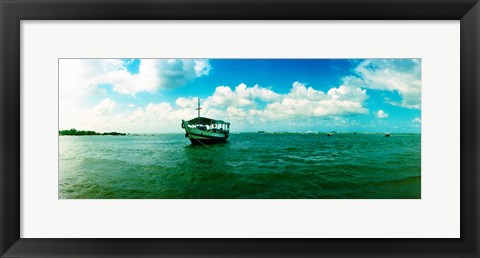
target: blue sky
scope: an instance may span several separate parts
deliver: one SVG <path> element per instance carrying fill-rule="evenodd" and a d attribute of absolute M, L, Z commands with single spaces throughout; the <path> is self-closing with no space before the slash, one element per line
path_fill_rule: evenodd
<path fill-rule="evenodd" d="M 416 59 L 59 59 L 59 126 L 60 130 L 73 128 L 86 130 L 143 133 L 181 132 L 180 119 L 190 119 L 196 116 L 196 98 L 200 98 L 203 106 L 202 115 L 231 122 L 231 131 L 297 131 L 400 132 L 421 132 L 421 59 Z"/>

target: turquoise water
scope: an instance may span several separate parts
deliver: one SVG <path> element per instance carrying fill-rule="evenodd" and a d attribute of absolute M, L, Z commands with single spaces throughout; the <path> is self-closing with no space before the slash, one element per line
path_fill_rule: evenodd
<path fill-rule="evenodd" d="M 339 134 L 329 137 L 324 134 L 281 133 L 275 134 L 242 133 L 231 135 L 228 143 L 208 146 L 194 146 L 181 134 L 171 134 L 148 136 L 59 136 L 59 199 L 151 199 L 176 199 L 180 198 L 193 199 L 199 198 L 208 199 L 293 199 L 374 199 L 395 198 L 408 199 L 421 197 L 421 136 L 417 134 L 395 134 L 388 138 L 381 134 Z"/>

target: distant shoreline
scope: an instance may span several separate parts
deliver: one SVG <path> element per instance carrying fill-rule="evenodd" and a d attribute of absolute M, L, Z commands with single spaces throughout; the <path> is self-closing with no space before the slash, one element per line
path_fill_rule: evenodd
<path fill-rule="evenodd" d="M 99 133 L 94 131 L 86 130 L 81 130 L 71 129 L 69 130 L 59 130 L 59 136 L 82 136 L 101 135 L 106 135 L 123 136 L 128 135 L 125 133 L 113 132 L 109 132 Z"/>
<path fill-rule="evenodd" d="M 80 130 L 73 132 L 70 130 L 59 130 L 59 136 L 88 136 L 97 135 L 101 136 L 105 135 L 122 136 L 151 136 L 162 135 L 179 134 L 184 134 L 184 132 L 174 132 L 152 133 L 127 133 L 111 132 L 99 133 L 94 131 Z M 330 132 L 324 131 L 307 131 L 303 132 L 299 131 L 263 131 L 261 132 L 255 131 L 243 132 L 231 132 L 232 135 L 239 134 L 297 134 L 316 135 L 327 134 Z M 357 135 L 369 135 L 380 134 L 384 136 L 385 132 L 355 132 L 336 132 L 336 134 L 343 135 L 350 134 Z M 392 135 L 421 135 L 421 133 L 413 132 L 393 132 Z"/>

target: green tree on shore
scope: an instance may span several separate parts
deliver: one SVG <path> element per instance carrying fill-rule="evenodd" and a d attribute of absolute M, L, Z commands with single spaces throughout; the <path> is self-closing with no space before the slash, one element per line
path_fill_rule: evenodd
<path fill-rule="evenodd" d="M 59 130 L 59 135 L 62 136 L 75 136 L 94 135 L 126 135 L 125 133 L 111 132 L 102 133 L 98 133 L 94 131 L 84 130 L 77 130 L 73 128 L 69 130 Z"/>

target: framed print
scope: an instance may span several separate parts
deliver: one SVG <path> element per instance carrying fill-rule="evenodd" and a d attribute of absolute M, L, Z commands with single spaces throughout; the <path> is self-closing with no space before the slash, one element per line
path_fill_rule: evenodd
<path fill-rule="evenodd" d="M 101 1 L 1 1 L 1 60 L 1 257 L 82 256 L 86 257 L 249 256 L 449 257 L 478 257 L 478 125 L 479 1 L 259 1 Z"/>

